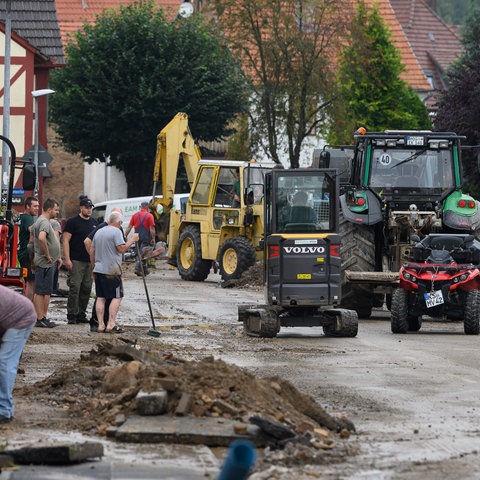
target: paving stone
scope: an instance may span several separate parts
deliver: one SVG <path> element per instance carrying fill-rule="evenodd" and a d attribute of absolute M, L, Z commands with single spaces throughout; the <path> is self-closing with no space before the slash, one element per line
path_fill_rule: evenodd
<path fill-rule="evenodd" d="M 190 413 L 191 408 L 192 404 L 192 395 L 189 393 L 183 392 L 175 410 L 175 415 L 180 416 L 184 416 Z"/>
<path fill-rule="evenodd" d="M 146 392 L 142 390 L 139 391 L 136 397 L 136 410 L 139 415 L 144 415 L 148 416 L 155 415 L 160 415 L 166 412 L 168 398 L 167 391 L 163 389 L 152 392 Z"/>

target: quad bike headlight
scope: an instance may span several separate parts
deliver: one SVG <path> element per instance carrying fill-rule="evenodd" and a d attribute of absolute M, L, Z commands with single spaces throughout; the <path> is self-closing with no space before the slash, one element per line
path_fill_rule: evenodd
<path fill-rule="evenodd" d="M 409 281 L 415 283 L 417 282 L 417 278 L 413 275 L 407 272 L 404 272 L 403 275 L 404 279 Z"/>

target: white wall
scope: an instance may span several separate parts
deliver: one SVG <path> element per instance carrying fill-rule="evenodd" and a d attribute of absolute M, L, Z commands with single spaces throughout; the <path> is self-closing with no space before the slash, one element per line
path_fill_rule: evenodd
<path fill-rule="evenodd" d="M 110 200 L 125 198 L 127 197 L 127 184 L 124 173 L 119 170 L 115 167 L 107 167 L 105 163 L 96 162 L 90 165 L 87 163 L 84 164 L 84 190 L 94 204 L 100 202 Z"/>

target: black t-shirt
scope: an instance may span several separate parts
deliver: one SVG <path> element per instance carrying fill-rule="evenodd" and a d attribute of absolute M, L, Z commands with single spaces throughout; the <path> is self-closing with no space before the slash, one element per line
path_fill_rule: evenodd
<path fill-rule="evenodd" d="M 90 261 L 89 255 L 84 244 L 84 240 L 95 227 L 97 222 L 94 218 L 84 219 L 79 215 L 78 215 L 67 220 L 63 232 L 67 232 L 71 234 L 71 238 L 69 242 L 70 248 L 70 259 L 78 261 L 86 262 Z"/>

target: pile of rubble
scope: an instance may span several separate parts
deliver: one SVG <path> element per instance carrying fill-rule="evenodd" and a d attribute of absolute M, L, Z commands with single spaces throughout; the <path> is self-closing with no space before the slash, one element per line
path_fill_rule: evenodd
<path fill-rule="evenodd" d="M 355 429 L 349 419 L 330 415 L 309 396 L 301 393 L 290 383 L 278 377 L 258 379 L 246 370 L 210 357 L 197 361 L 187 361 L 166 350 L 145 351 L 125 340 L 115 343 L 104 342 L 99 344 L 87 354 L 83 354 L 78 363 L 71 368 L 61 369 L 41 382 L 20 388 L 18 395 L 32 396 L 36 399 L 68 410 L 71 420 L 71 429 L 85 432 L 106 434 L 113 425 L 117 425 L 133 414 L 138 415 L 139 393 L 166 391 L 164 414 L 173 417 L 189 416 L 222 418 L 234 422 L 238 432 L 247 431 L 247 426 L 253 424 L 260 428 L 264 434 L 265 444 L 273 452 L 279 450 L 298 452 L 298 448 L 309 451 L 312 457 L 323 451 L 331 450 L 337 447 L 348 448 L 345 441 Z M 289 461 L 290 455 L 284 455 L 285 463 Z"/>
<path fill-rule="evenodd" d="M 262 290 L 264 283 L 264 262 L 256 262 L 255 264 L 242 273 L 241 277 L 237 279 L 233 279 L 222 283 L 223 288 L 245 288 L 256 290 Z"/>

